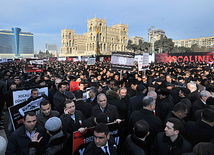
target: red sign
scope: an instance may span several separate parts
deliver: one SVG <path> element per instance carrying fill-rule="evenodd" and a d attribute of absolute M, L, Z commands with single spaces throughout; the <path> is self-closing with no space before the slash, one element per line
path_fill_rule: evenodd
<path fill-rule="evenodd" d="M 70 91 L 73 92 L 79 90 L 79 82 L 75 82 L 71 81 L 70 84 Z"/>

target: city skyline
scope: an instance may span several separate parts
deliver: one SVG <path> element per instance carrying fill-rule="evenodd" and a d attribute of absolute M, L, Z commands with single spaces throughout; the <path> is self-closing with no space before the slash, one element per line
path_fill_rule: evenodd
<path fill-rule="evenodd" d="M 45 49 L 45 43 L 53 44 L 57 44 L 58 52 L 61 46 L 61 30 L 66 28 L 69 29 L 75 29 L 76 34 L 81 34 L 87 32 L 87 19 L 91 19 L 95 17 L 102 19 L 106 19 L 107 26 L 111 26 L 120 23 L 129 25 L 129 37 L 136 36 L 142 37 L 148 42 L 148 29 L 155 25 L 155 29 L 161 29 L 165 31 L 167 37 L 176 40 L 214 36 L 214 22 L 210 17 L 214 12 L 213 8 L 214 2 L 210 0 L 201 1 L 199 0 L 192 1 L 188 0 L 180 0 L 168 1 L 170 0 L 160 1 L 156 0 L 150 1 L 144 1 L 134 0 L 132 1 L 122 0 L 113 1 L 113 0 L 99 2 L 98 0 L 84 1 L 76 1 L 64 0 L 60 1 L 56 0 L 51 1 L 33 0 L 11 0 L 9 1 L 2 1 L 1 4 L 0 14 L 0 29 L 4 29 L 11 30 L 12 27 L 20 27 L 24 31 L 33 33 L 34 37 L 34 51 L 38 52 Z"/>

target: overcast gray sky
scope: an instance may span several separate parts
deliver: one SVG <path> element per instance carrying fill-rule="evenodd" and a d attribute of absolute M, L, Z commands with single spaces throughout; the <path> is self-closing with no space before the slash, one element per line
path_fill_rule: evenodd
<path fill-rule="evenodd" d="M 91 19 L 95 17 L 95 13 L 97 18 L 106 19 L 107 26 L 112 26 L 112 24 L 128 24 L 129 28 L 129 38 L 133 36 L 143 36 L 146 42 L 148 38 L 148 29 L 153 25 L 158 29 L 163 29 L 166 33 L 167 37 L 174 40 L 214 36 L 214 22 L 213 18 L 214 12 L 214 0 L 1 0 L 0 5 L 0 29 L 4 29 L 11 30 L 12 27 L 20 27 L 22 31 L 31 32 L 34 34 L 34 50 L 37 52 L 45 49 L 45 43 L 49 43 L 51 44 L 56 43 L 59 51 L 61 44 L 61 29 L 67 28 L 68 29 L 75 29 L 76 34 L 82 34 L 87 31 L 87 18 Z"/>

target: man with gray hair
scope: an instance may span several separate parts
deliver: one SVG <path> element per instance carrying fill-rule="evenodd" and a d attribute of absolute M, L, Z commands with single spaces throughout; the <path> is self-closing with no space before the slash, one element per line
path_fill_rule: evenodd
<path fill-rule="evenodd" d="M 98 104 L 92 108 L 92 110 L 91 115 L 93 116 L 97 116 L 98 114 L 103 112 L 107 114 L 109 121 L 107 122 L 111 122 L 118 121 L 120 122 L 119 117 L 118 110 L 117 112 L 117 107 L 116 107 L 113 105 L 107 103 L 107 98 L 105 94 L 104 93 L 100 93 L 97 97 L 97 102 Z"/>
<path fill-rule="evenodd" d="M 187 85 L 187 87 L 190 91 L 190 93 L 188 97 L 188 98 L 191 102 L 192 104 L 199 98 L 199 94 L 197 88 L 197 86 L 195 82 L 189 82 Z"/>
<path fill-rule="evenodd" d="M 96 87 L 91 87 L 89 91 L 89 95 L 90 97 L 85 101 L 88 103 L 92 104 L 92 106 L 96 106 L 97 104 L 97 97 L 98 91 Z"/>
<path fill-rule="evenodd" d="M 206 100 L 210 97 L 211 97 L 211 93 L 209 91 L 203 90 L 205 91 L 201 91 L 199 95 L 200 98 L 193 103 L 192 109 L 192 113 L 193 117 L 195 113 L 197 110 L 203 110 L 204 109 L 206 104 Z"/>
<path fill-rule="evenodd" d="M 140 120 L 143 119 L 149 124 L 150 131 L 150 135 L 146 138 L 146 143 L 147 141 L 148 146 L 147 150 L 150 150 L 150 148 L 157 134 L 158 133 L 162 131 L 163 131 L 163 124 L 159 117 L 155 116 L 153 112 L 155 109 L 155 101 L 153 97 L 151 96 L 145 96 L 142 101 L 142 106 L 143 108 L 139 111 L 134 111 L 131 115 L 131 116 L 129 120 L 129 132 L 132 133 L 133 129 L 135 123 Z"/>

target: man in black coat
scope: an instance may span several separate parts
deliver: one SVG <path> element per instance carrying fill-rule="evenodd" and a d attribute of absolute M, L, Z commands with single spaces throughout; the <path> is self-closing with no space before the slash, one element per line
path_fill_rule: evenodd
<path fill-rule="evenodd" d="M 54 109 L 53 100 L 53 98 L 55 94 L 58 90 L 58 86 L 60 82 L 61 83 L 62 80 L 60 79 L 56 79 L 55 82 L 55 87 L 51 89 L 48 93 L 48 99 L 50 102 L 52 106 L 52 109 Z"/>
<path fill-rule="evenodd" d="M 60 84 L 59 82 L 58 89 L 58 90 L 55 94 L 53 98 L 54 111 L 55 110 L 56 110 L 61 114 L 59 115 L 63 114 L 63 109 L 65 100 L 66 84 L 61 82 Z"/>
<path fill-rule="evenodd" d="M 83 101 L 83 92 L 81 91 L 77 91 L 75 94 L 76 103 L 75 104 L 76 110 L 78 110 L 82 112 L 86 119 L 90 117 L 91 116 L 92 104 L 88 103 Z"/>
<path fill-rule="evenodd" d="M 85 119 L 85 118 L 81 111 L 75 110 L 75 103 L 71 100 L 67 100 L 66 102 L 65 100 L 64 107 L 64 112 L 61 116 L 60 118 L 62 121 L 62 128 L 63 132 L 67 132 L 71 134 L 73 134 L 73 132 L 77 131 L 84 132 L 84 129 L 86 128 L 82 128 L 82 124 Z"/>
<path fill-rule="evenodd" d="M 149 124 L 150 132 L 149 136 L 146 139 L 146 143 L 147 141 L 148 145 L 147 149 L 150 150 L 150 147 L 156 136 L 159 132 L 163 131 L 163 124 L 159 117 L 155 116 L 153 112 L 155 108 L 155 101 L 152 96 L 147 96 L 143 98 L 142 104 L 143 108 L 139 111 L 134 111 L 131 116 L 129 120 L 129 132 L 132 133 L 132 129 L 133 129 L 135 123 L 140 120 L 143 119 Z"/>
<path fill-rule="evenodd" d="M 200 94 L 200 98 L 193 103 L 192 109 L 192 113 L 193 117 L 192 115 L 193 118 L 195 113 L 197 110 L 203 110 L 205 108 L 206 102 L 207 99 L 212 96 L 210 92 L 205 90 L 203 91 L 201 91 Z"/>
<path fill-rule="evenodd" d="M 167 116 L 166 116 L 164 124 L 166 124 L 167 120 L 170 118 L 175 118 L 179 119 L 182 123 L 182 127 L 180 132 L 184 137 L 185 133 L 185 129 L 186 123 L 183 118 L 187 116 L 188 112 L 188 108 L 187 105 L 181 102 L 178 103 L 174 106 L 172 112 L 171 110 Z"/>
<path fill-rule="evenodd" d="M 174 104 L 171 99 L 170 92 L 169 90 L 165 88 L 161 88 L 159 96 L 160 96 L 160 106 L 161 110 L 160 111 L 160 115 L 156 115 L 164 122 L 165 118 L 171 109 L 173 108 Z"/>
<path fill-rule="evenodd" d="M 180 155 L 183 153 L 190 152 L 191 150 L 191 144 L 185 139 L 180 135 L 180 131 L 182 124 L 180 120 L 175 118 L 169 118 L 167 121 L 165 129 L 165 133 L 163 132 L 158 133 L 152 146 L 151 151 L 151 155 L 170 155 L 168 154 L 175 155 Z"/>
<path fill-rule="evenodd" d="M 136 96 L 131 97 L 129 101 L 128 110 L 128 117 L 129 119 L 133 111 L 138 110 L 140 110 L 136 108 L 136 105 L 140 104 L 142 101 L 142 100 L 145 96 L 146 87 L 144 85 L 140 84 L 141 85 L 138 85 L 136 89 L 137 91 L 137 92 Z"/>
<path fill-rule="evenodd" d="M 96 106 L 97 104 L 97 97 L 98 91 L 96 87 L 91 87 L 89 92 L 89 96 L 90 96 L 86 101 L 86 102 L 91 104 L 92 106 Z"/>
<path fill-rule="evenodd" d="M 110 138 L 110 136 L 108 126 L 102 123 L 100 123 L 95 127 L 94 132 L 94 140 L 88 145 L 84 151 L 83 155 L 117 155 L 116 148 L 117 148 L 115 143 L 114 140 L 115 139 Z"/>
<path fill-rule="evenodd" d="M 126 113 L 127 111 L 127 107 L 125 103 L 126 102 L 121 101 L 121 96 L 116 92 L 112 90 L 107 90 L 106 93 L 107 99 L 109 104 L 116 106 L 118 111 L 119 117 L 120 118 L 125 118 Z"/>
<path fill-rule="evenodd" d="M 105 94 L 103 93 L 102 93 L 97 96 L 97 100 L 98 104 L 92 108 L 92 110 L 91 115 L 93 116 L 97 116 L 98 114 L 103 112 L 107 114 L 109 119 L 108 123 L 109 122 L 120 121 L 118 112 L 116 107 L 112 105 L 107 103 L 107 98 Z"/>
<path fill-rule="evenodd" d="M 124 144 L 125 152 L 125 154 L 130 155 L 147 155 L 148 153 L 146 146 L 145 138 L 149 135 L 149 127 L 148 123 L 144 120 L 140 120 L 135 123 L 133 131 L 133 134 L 127 136 L 127 137 Z"/>
<path fill-rule="evenodd" d="M 8 142 L 7 149 L 5 155 L 28 155 L 28 145 L 31 141 L 33 137 L 33 135 L 37 132 L 39 132 L 38 138 L 43 137 L 38 147 L 41 148 L 37 150 L 39 150 L 48 143 L 48 138 L 45 130 L 42 126 L 38 125 L 36 125 L 36 114 L 33 112 L 26 112 L 24 118 L 24 122 L 23 126 L 22 126 L 15 131 L 13 133 L 10 137 Z M 37 152 L 38 154 L 40 153 L 38 152 Z"/>
<path fill-rule="evenodd" d="M 194 147 L 197 143 L 202 142 L 208 142 L 212 139 L 210 138 L 214 138 L 214 127 L 213 129 L 214 123 L 214 111 L 213 109 L 205 108 L 203 112 L 202 113 L 202 119 L 195 122 L 191 121 L 187 122 L 186 125 L 186 138 Z"/>

